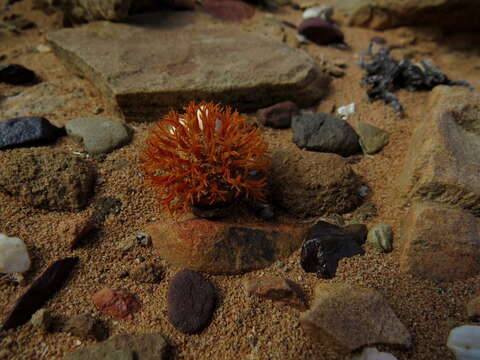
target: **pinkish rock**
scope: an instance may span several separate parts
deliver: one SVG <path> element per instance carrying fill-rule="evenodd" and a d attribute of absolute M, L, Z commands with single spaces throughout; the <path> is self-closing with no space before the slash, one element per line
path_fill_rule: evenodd
<path fill-rule="evenodd" d="M 215 274 L 237 274 L 267 267 L 276 261 L 286 257 L 300 247 L 306 233 L 306 226 L 266 223 L 232 223 L 211 221 L 203 219 L 190 219 L 183 221 L 167 221 L 150 224 L 144 231 L 151 236 L 153 245 L 157 250 L 158 255 L 172 265 Z"/>
<path fill-rule="evenodd" d="M 250 19 L 255 13 L 255 8 L 250 5 L 240 1 L 230 0 L 207 0 L 202 3 L 203 7 L 207 13 L 217 18 L 228 21 L 240 22 L 244 20 Z"/>
<path fill-rule="evenodd" d="M 98 311 L 115 319 L 125 319 L 123 318 L 133 319 L 133 313 L 140 311 L 141 304 L 134 296 L 124 289 L 118 289 L 104 288 L 96 293 L 95 293 L 92 299 L 94 304 Z"/>
<path fill-rule="evenodd" d="M 288 101 L 278 103 L 269 107 L 257 110 L 257 117 L 262 125 L 269 126 L 275 128 L 286 128 L 290 127 L 292 116 L 298 113 L 298 108 L 294 102 Z"/>
<path fill-rule="evenodd" d="M 344 39 L 344 33 L 332 23 L 328 21 L 322 19 L 318 17 L 305 19 L 301 22 L 298 28 L 298 33 L 306 38 L 311 41 L 319 45 L 326 45 L 334 43 L 343 43 Z"/>
<path fill-rule="evenodd" d="M 263 278 L 251 279 L 245 280 L 243 284 L 247 295 L 251 296 L 255 296 L 289 304 L 306 311 L 306 302 L 305 295 L 299 285 L 292 281 L 281 277 L 265 277 Z"/>

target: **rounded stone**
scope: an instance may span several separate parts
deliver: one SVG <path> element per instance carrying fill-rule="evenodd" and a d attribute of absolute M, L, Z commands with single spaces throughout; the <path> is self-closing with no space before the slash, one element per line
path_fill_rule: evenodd
<path fill-rule="evenodd" d="M 272 169 L 271 174 L 272 196 L 277 204 L 296 216 L 300 217 L 313 216 L 336 213 L 346 213 L 356 208 L 362 200 L 358 192 L 361 184 L 358 177 L 344 159 L 336 154 L 301 151 L 296 149 L 292 151 L 280 150 L 274 153 L 272 157 Z"/>
<path fill-rule="evenodd" d="M 311 41 L 319 45 L 326 45 L 334 43 L 343 43 L 344 39 L 344 35 L 342 31 L 335 26 L 336 25 L 319 17 L 314 17 L 305 19 L 301 22 L 298 28 L 298 33 L 304 36 Z"/>
<path fill-rule="evenodd" d="M 183 333 L 190 334 L 198 333 L 208 326 L 211 320 L 215 308 L 217 296 L 215 288 L 211 282 L 203 277 L 200 273 L 191 270 L 185 269 L 178 272 L 172 279 L 169 286 L 167 298 L 168 314 L 168 318 L 172 325 L 178 330 Z"/>
<path fill-rule="evenodd" d="M 82 141 L 86 151 L 92 154 L 100 154 L 109 152 L 116 148 L 117 148 L 129 141 L 130 136 L 126 127 L 122 122 L 115 120 L 108 119 L 100 117 L 95 117 L 93 118 L 77 118 L 66 123 L 65 128 L 68 134 Z"/>

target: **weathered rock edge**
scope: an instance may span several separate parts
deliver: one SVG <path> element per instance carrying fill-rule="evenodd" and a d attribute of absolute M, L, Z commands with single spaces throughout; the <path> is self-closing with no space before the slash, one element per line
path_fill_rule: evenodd
<path fill-rule="evenodd" d="M 480 93 L 463 88 L 455 87 L 438 86 L 432 91 L 425 111 L 426 117 L 420 125 L 414 131 L 407 154 L 403 170 L 399 178 L 399 192 L 405 201 L 415 200 L 432 201 L 453 206 L 467 210 L 476 216 L 480 216 L 480 159 L 478 155 L 480 151 Z"/>

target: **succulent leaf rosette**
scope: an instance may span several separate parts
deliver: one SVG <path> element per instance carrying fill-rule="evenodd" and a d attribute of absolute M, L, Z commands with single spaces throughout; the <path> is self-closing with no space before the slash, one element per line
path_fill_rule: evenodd
<path fill-rule="evenodd" d="M 182 113 L 172 110 L 161 120 L 157 123 L 147 140 L 147 146 L 143 149 L 142 166 L 147 181 L 158 194 L 160 204 L 172 214 L 188 211 L 193 206 L 215 206 L 232 202 L 236 199 L 245 197 L 255 201 L 263 201 L 265 197 L 266 171 L 269 165 L 269 159 L 266 154 L 267 146 L 257 128 L 248 124 L 245 118 L 228 106 L 224 108 L 219 104 L 203 102 L 199 103 L 191 102 Z"/>

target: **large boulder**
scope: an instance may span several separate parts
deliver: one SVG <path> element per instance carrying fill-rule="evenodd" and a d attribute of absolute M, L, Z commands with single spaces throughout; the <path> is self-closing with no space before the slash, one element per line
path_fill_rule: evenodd
<path fill-rule="evenodd" d="M 64 29 L 49 34 L 48 39 L 58 57 L 73 71 L 91 80 L 110 103 L 127 120 L 156 120 L 171 108 L 181 107 L 192 100 L 210 100 L 231 105 L 241 111 L 254 110 L 287 100 L 293 101 L 300 106 L 312 105 L 326 93 L 328 81 L 312 58 L 305 53 L 278 42 L 250 33 L 243 32 L 238 26 L 217 24 L 203 18 L 204 14 L 188 13 L 177 13 L 173 16 L 167 12 L 157 16 L 163 21 L 154 25 L 150 22 L 153 17 L 138 17 L 132 20 L 133 24 L 118 24 L 107 22 L 90 23 L 80 28 Z"/>
<path fill-rule="evenodd" d="M 461 87 L 454 87 L 438 86 L 433 90 L 426 108 L 426 114 L 425 118 L 415 131 L 412 137 L 402 173 L 399 179 L 399 188 L 401 194 L 407 201 L 417 199 L 434 201 L 465 209 L 476 215 L 480 215 L 480 156 L 480 93 Z"/>
<path fill-rule="evenodd" d="M 400 264 L 401 270 L 411 273 L 416 276 L 437 281 L 464 280 L 480 273 L 480 219 L 463 210 L 450 208 L 443 205 L 432 203 L 414 202 L 411 207 L 402 227 L 401 239 L 402 245 Z"/>
<path fill-rule="evenodd" d="M 402 26 L 410 26 L 414 25 L 423 26 L 439 26 L 455 30 L 476 30 L 480 29 L 480 25 L 477 20 L 480 15 L 480 8 L 477 2 L 469 0 L 359 0 L 336 0 L 334 4 L 336 9 L 347 16 L 348 20 L 348 25 L 366 27 L 379 30 Z"/>

